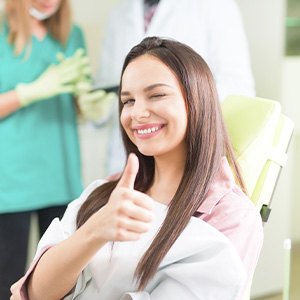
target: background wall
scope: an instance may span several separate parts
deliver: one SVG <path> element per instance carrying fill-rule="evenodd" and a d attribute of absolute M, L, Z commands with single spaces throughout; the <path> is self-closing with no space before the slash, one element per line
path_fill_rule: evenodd
<path fill-rule="evenodd" d="M 283 254 L 282 245 L 285 238 L 291 237 L 294 244 L 300 241 L 299 222 L 299 190 L 297 180 L 299 176 L 296 166 L 299 165 L 299 159 L 296 155 L 297 147 L 299 152 L 299 108 L 297 108 L 297 104 L 300 94 L 299 84 L 297 84 L 300 68 L 299 59 L 293 59 L 285 58 L 284 54 L 285 44 L 285 26 L 286 4 L 286 0 L 255 0 L 249 1 L 241 0 L 237 0 L 242 13 L 247 34 L 251 53 L 253 70 L 256 81 L 256 88 L 258 96 L 277 100 L 281 102 L 285 114 L 289 116 L 295 121 L 296 127 L 295 133 L 289 149 L 289 158 L 287 166 L 283 170 L 273 200 L 272 207 L 273 209 L 269 221 L 265 226 L 265 240 L 263 249 L 254 279 L 252 290 L 252 295 L 257 296 L 272 293 L 281 289 L 283 281 Z"/>
<path fill-rule="evenodd" d="M 69 0 L 72 4 L 74 20 L 84 29 L 90 58 L 91 60 L 94 73 L 98 67 L 98 62 L 99 58 L 101 41 L 103 37 L 103 34 L 106 20 L 110 11 L 121 0 L 112 0 L 108 1 L 100 0 Z"/>
<path fill-rule="evenodd" d="M 98 0 L 71 0 L 73 11 L 74 19 L 83 29 L 85 33 L 89 56 L 91 61 L 91 65 L 93 70 L 93 74 L 96 74 L 97 70 L 101 66 L 99 65 L 100 47 L 106 20 L 110 11 L 120 0 L 112 0 L 108 1 Z M 81 124 L 79 128 L 81 144 L 82 157 L 84 162 L 83 171 L 84 184 L 87 185 L 95 179 L 103 178 L 107 175 L 105 172 L 105 153 L 108 151 L 106 147 L 108 138 L 106 129 L 101 127 L 97 129 L 87 124 Z"/>
<path fill-rule="evenodd" d="M 291 153 L 292 157 L 291 162 L 292 162 L 291 171 L 289 179 L 291 184 L 291 212 L 290 217 L 290 234 L 294 242 L 300 243 L 300 220 L 299 216 L 300 210 L 300 188 L 299 184 L 300 172 L 300 155 L 299 157 L 300 149 L 300 105 L 299 107 L 300 91 L 299 79 L 300 77 L 300 57 L 286 57 L 283 62 L 282 77 L 282 99 L 284 99 L 283 104 L 284 109 L 289 116 L 295 121 L 295 129 L 291 146 Z"/>
<path fill-rule="evenodd" d="M 284 47 L 284 28 L 285 6 L 285 0 L 236 0 L 240 8 L 248 40 L 252 62 L 252 66 L 256 83 L 256 91 L 258 96 L 267 97 L 273 99 L 280 100 L 281 87 L 280 86 L 281 78 L 282 58 Z"/>

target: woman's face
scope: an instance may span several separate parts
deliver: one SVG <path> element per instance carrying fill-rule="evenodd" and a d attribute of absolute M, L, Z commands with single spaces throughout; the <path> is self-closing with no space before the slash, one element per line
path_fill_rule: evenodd
<path fill-rule="evenodd" d="M 31 6 L 38 10 L 40 12 L 44 14 L 51 15 L 55 13 L 58 9 L 62 1 L 63 0 L 31 0 Z"/>
<path fill-rule="evenodd" d="M 184 98 L 178 80 L 170 69 L 158 59 L 150 55 L 142 55 L 131 62 L 125 70 L 122 79 L 121 100 L 124 105 L 121 114 L 121 123 L 123 127 L 130 139 L 137 147 L 142 154 L 149 156 L 159 156 L 173 153 L 181 155 L 186 153 L 185 137 L 187 126 L 187 112 Z"/>

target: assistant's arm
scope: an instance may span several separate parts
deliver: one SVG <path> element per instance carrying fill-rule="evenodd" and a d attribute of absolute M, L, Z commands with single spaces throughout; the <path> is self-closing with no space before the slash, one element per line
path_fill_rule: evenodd
<path fill-rule="evenodd" d="M 2 94 L 0 94 L 0 118 L 6 117 L 8 115 L 16 111 L 17 110 L 21 108 L 20 100 L 16 92 L 16 91 L 13 90 Z"/>
<path fill-rule="evenodd" d="M 76 83 L 82 76 L 86 76 L 88 71 L 87 66 L 89 63 L 87 58 L 82 49 L 78 49 L 73 56 L 67 58 L 57 64 L 52 64 L 35 80 L 29 83 L 18 83 L 14 90 L 9 91 L 0 95 L 0 117 L 5 117 L 17 110 L 21 108 L 57 95 L 65 93 L 73 93 L 77 90 Z"/>

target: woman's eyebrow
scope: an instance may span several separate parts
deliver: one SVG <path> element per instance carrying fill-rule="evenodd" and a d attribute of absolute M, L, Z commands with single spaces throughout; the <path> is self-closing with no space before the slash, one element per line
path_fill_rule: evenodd
<path fill-rule="evenodd" d="M 129 96 L 130 94 L 130 92 L 125 91 L 121 91 L 121 96 Z"/>
<path fill-rule="evenodd" d="M 144 87 L 144 91 L 149 91 L 157 87 L 161 87 L 162 86 L 166 87 L 173 88 L 173 87 L 167 84 L 161 83 L 158 83 L 150 85 L 145 88 Z"/>
<path fill-rule="evenodd" d="M 166 87 L 173 88 L 172 86 L 167 84 L 161 83 L 155 83 L 157 84 L 152 84 L 144 88 L 143 91 L 146 92 L 150 91 L 156 88 L 157 87 L 162 87 L 160 86 Z M 128 96 L 132 94 L 128 91 L 121 91 L 121 96 Z"/>

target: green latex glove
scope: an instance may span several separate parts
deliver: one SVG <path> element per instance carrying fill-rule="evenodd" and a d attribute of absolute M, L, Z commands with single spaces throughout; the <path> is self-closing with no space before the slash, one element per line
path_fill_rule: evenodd
<path fill-rule="evenodd" d="M 51 65 L 34 81 L 30 83 L 22 83 L 17 85 L 16 89 L 21 105 L 22 106 L 26 106 L 32 103 L 43 100 L 56 95 L 64 93 L 76 93 L 76 86 L 79 80 L 85 76 L 90 76 L 90 71 L 89 62 L 82 49 L 79 49 L 72 57 L 64 59 L 57 65 Z"/>
<path fill-rule="evenodd" d="M 85 55 L 85 50 L 81 48 L 77 49 L 74 55 L 66 58 L 62 52 L 57 53 L 56 57 L 59 63 L 62 63 L 67 66 L 68 65 L 73 65 L 79 62 L 80 60 L 79 70 L 80 68 L 81 79 L 84 78 L 86 79 L 87 77 L 90 78 L 91 76 L 92 70 L 91 70 L 89 58 Z"/>
<path fill-rule="evenodd" d="M 112 107 L 113 100 L 117 98 L 117 96 L 114 92 L 107 93 L 103 90 L 96 90 L 96 91 L 79 95 L 78 100 L 79 107 L 82 114 L 84 118 L 91 121 L 98 122 L 102 120 L 107 118 L 110 112 L 110 108 Z"/>
<path fill-rule="evenodd" d="M 84 95 L 90 92 L 93 88 L 93 83 L 91 79 L 91 77 L 83 76 L 81 76 L 77 81 L 75 85 L 75 89 L 74 92 L 75 96 L 80 97 L 78 96 Z"/>

